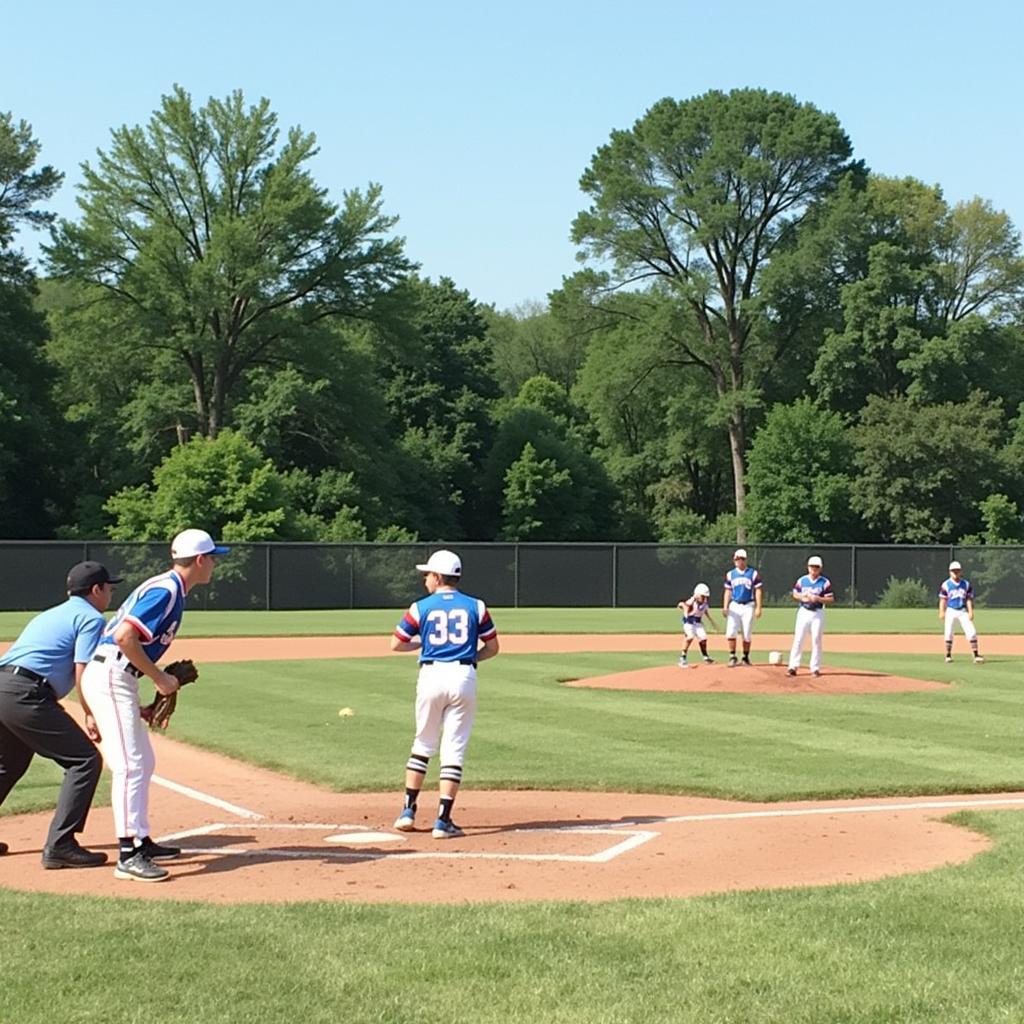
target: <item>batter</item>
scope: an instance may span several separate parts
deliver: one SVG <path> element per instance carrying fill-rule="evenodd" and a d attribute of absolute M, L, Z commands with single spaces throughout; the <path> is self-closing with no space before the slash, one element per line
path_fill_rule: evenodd
<path fill-rule="evenodd" d="M 462 837 L 463 831 L 451 820 L 452 809 L 461 783 L 464 760 L 475 716 L 477 663 L 495 656 L 500 650 L 496 630 L 484 601 L 458 591 L 462 569 L 460 557 L 449 550 L 434 551 L 426 563 L 415 566 L 424 576 L 424 585 L 428 595 L 412 604 L 396 627 L 390 643 L 392 651 L 419 651 L 419 669 L 416 693 L 416 734 L 406 767 L 404 808 L 393 826 L 400 831 L 413 831 L 417 804 L 430 758 L 440 749 L 440 804 L 432 835 L 436 840 Z"/>

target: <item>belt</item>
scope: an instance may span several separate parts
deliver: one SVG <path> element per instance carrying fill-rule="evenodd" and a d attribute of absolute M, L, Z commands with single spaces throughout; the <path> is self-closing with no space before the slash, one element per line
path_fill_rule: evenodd
<path fill-rule="evenodd" d="M 752 600 L 742 601 L 733 599 L 731 602 L 740 605 L 748 605 L 754 602 Z"/>
<path fill-rule="evenodd" d="M 801 605 L 805 609 L 811 611 L 817 611 L 823 609 L 824 605 L 820 603 L 814 604 L 805 603 Z"/>
<path fill-rule="evenodd" d="M 109 660 L 119 667 L 128 674 L 137 678 L 145 674 L 139 669 L 119 655 L 109 659 L 106 655 L 97 654 L 93 657 L 92 661 L 103 663 Z"/>
<path fill-rule="evenodd" d="M 474 659 L 459 659 L 457 664 L 464 665 L 469 665 L 476 667 L 478 662 Z M 431 665 L 440 659 L 425 659 L 420 662 L 420 665 Z M 440 661 L 443 663 L 454 663 L 453 661 L 449 662 Z"/>
<path fill-rule="evenodd" d="M 34 671 L 18 665 L 5 665 L 0 667 L 0 671 L 4 671 L 10 674 L 20 676 L 28 679 L 33 682 L 43 684 L 47 683 L 46 677 Z"/>

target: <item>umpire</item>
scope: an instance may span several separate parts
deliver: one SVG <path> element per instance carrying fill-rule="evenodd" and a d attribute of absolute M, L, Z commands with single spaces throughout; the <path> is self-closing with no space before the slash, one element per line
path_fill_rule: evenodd
<path fill-rule="evenodd" d="M 42 866 L 49 869 L 99 866 L 107 862 L 107 854 L 88 850 L 79 845 L 75 834 L 82 832 L 102 768 L 102 760 L 92 740 L 100 739 L 94 719 L 81 697 L 80 678 L 96 647 L 113 594 L 113 586 L 124 578 L 112 576 L 102 564 L 89 560 L 71 567 L 66 582 L 68 600 L 35 616 L 7 652 L 0 656 L 0 805 L 27 770 L 34 753 L 52 760 L 66 770 L 42 858 Z M 88 737 L 58 702 L 77 686 L 83 706 Z M 0 854 L 7 853 L 7 844 L 0 842 Z"/>

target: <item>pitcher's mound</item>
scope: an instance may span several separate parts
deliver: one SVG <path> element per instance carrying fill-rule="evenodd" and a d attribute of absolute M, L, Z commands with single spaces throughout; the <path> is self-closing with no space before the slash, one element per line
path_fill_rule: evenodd
<path fill-rule="evenodd" d="M 694 692 L 724 692 L 767 695 L 804 694 L 808 695 L 869 694 L 946 689 L 946 684 L 860 670 L 824 668 L 820 677 L 813 677 L 805 667 L 795 676 L 788 676 L 785 665 L 773 666 L 758 664 L 729 668 L 724 662 L 708 665 L 698 662 L 685 669 L 679 668 L 676 664 L 588 678 L 564 681 L 568 686 L 630 690 Z"/>

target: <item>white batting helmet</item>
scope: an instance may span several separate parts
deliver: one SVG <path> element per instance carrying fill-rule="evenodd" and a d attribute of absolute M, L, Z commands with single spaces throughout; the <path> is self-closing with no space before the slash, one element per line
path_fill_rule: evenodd
<path fill-rule="evenodd" d="M 694 589 L 694 596 L 706 597 L 710 597 L 710 589 L 705 583 L 698 583 Z"/>

